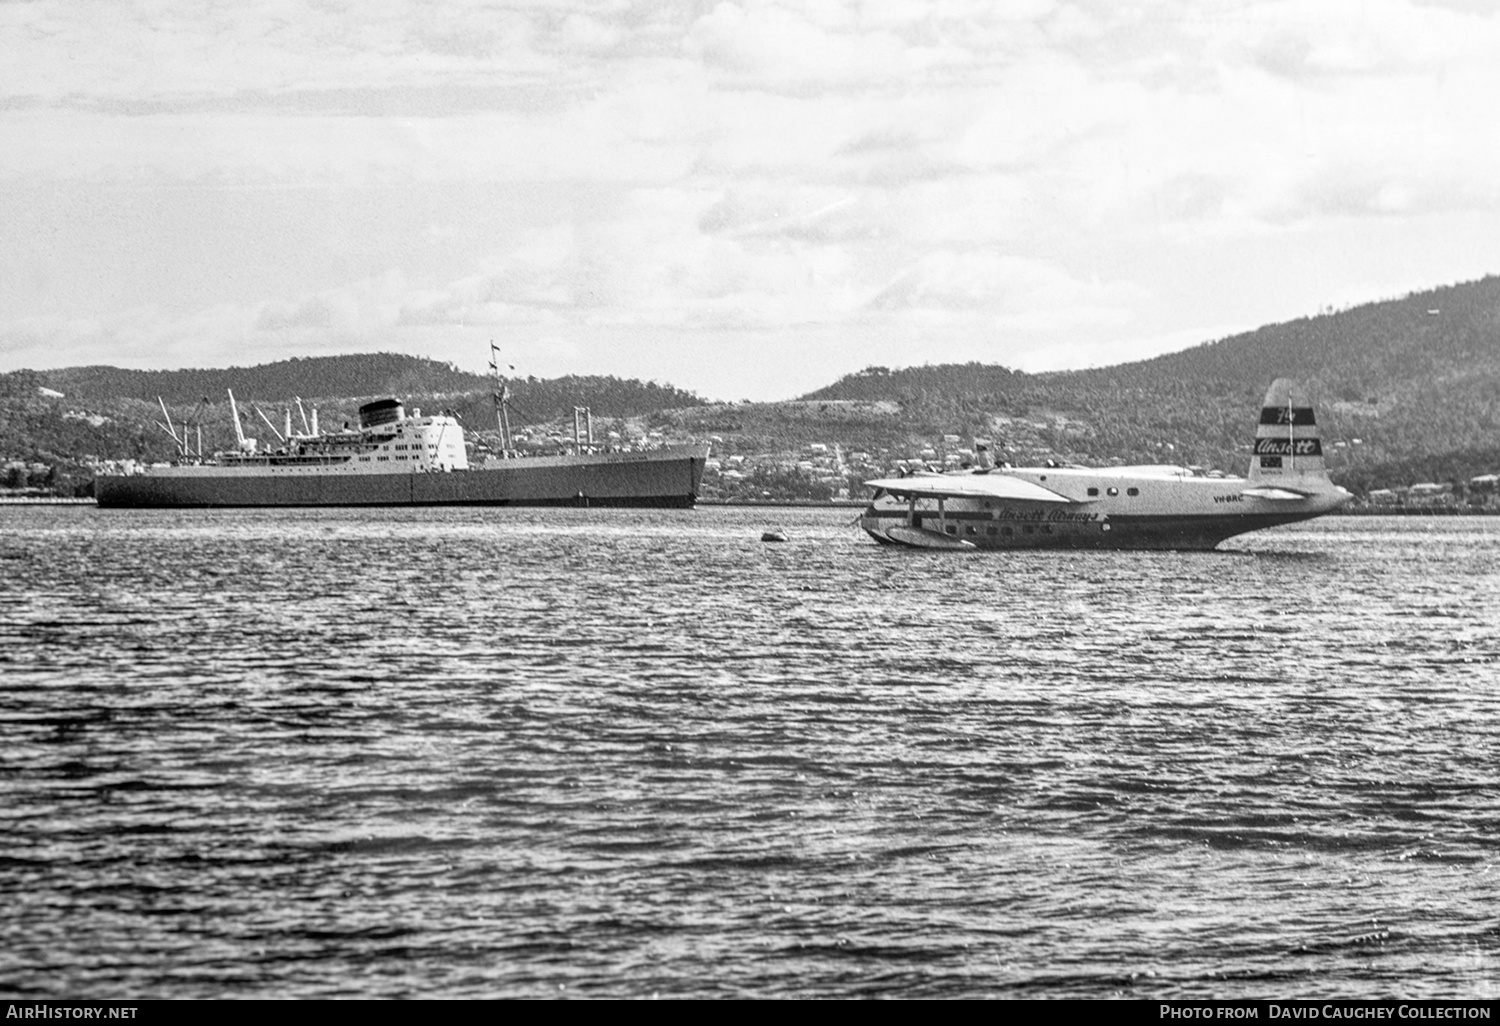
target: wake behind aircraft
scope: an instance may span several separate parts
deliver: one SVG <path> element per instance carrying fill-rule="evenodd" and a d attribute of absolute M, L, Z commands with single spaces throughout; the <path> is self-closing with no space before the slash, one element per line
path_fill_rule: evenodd
<path fill-rule="evenodd" d="M 864 482 L 876 492 L 859 525 L 880 543 L 932 549 L 1083 548 L 1134 549 L 1210 549 L 1233 535 L 1320 516 L 1342 506 L 1351 496 L 1327 477 L 1318 425 L 1305 393 L 1289 379 L 1277 379 L 1269 388 L 1262 408 L 1247 478 L 1213 476 L 1196 469 L 1158 465 L 1092 468 L 1063 464 L 1024 468 L 987 466 L 947 473 L 923 473 Z"/>

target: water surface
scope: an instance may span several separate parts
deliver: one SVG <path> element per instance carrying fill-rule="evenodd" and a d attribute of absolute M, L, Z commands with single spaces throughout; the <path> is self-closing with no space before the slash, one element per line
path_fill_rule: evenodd
<path fill-rule="evenodd" d="M 141 512 L 34 506 L 0 511 L 0 990 L 28 997 L 639 996 L 1497 997 L 1500 960 L 1500 523 L 1491 518 L 1334 518 L 1233 539 L 1216 553 L 926 553 L 876 547 L 843 510 L 547 511 L 502 509 Z M 772 527 L 788 531 L 787 545 L 758 541 Z"/>

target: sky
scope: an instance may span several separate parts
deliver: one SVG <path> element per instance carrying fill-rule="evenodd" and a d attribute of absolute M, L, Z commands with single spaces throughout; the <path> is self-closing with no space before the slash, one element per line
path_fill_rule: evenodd
<path fill-rule="evenodd" d="M 1270 323 L 1500 272 L 1500 7 L 1483 0 L 892 0 L 278 2 L 0 0 L 0 371 L 100 364 L 139 368 L 226 367 L 349 352 L 408 352 L 483 371 L 492 339 L 518 375 L 611 374 L 673 384 L 715 399 L 789 399 L 868 366 L 981 361 L 1036 372 L 1139 360 Z"/>

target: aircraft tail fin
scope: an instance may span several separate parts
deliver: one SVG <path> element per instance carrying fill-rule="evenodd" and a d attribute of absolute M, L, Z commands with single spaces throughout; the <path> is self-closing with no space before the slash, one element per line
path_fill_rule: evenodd
<path fill-rule="evenodd" d="M 1296 489 L 1301 482 L 1311 486 L 1328 482 L 1320 434 L 1313 409 L 1304 390 L 1291 379 L 1275 379 L 1269 388 L 1260 414 L 1248 476 L 1249 483 Z"/>

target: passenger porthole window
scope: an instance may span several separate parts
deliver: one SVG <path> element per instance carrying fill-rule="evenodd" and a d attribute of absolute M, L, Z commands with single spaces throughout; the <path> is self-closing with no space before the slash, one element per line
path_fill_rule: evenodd
<path fill-rule="evenodd" d="M 1109 487 L 1107 490 L 1107 494 L 1110 496 L 1116 496 L 1120 493 L 1117 487 Z"/>

